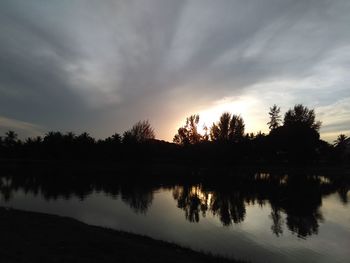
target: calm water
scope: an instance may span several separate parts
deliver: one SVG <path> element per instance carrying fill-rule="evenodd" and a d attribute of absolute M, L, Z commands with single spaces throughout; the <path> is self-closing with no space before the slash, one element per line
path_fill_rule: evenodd
<path fill-rule="evenodd" d="M 114 179 L 107 182 L 79 178 L 67 180 L 33 176 L 3 176 L 0 183 L 1 197 L 0 205 L 26 210 L 49 213 L 71 217 L 87 223 L 141 234 L 187 246 L 197 250 L 207 251 L 231 257 L 249 260 L 253 262 L 349 262 L 350 254 L 350 206 L 348 200 L 350 196 L 348 180 L 342 177 L 330 178 L 322 176 L 309 176 L 274 175 L 267 173 L 257 173 L 228 180 L 219 184 L 206 181 L 199 183 L 173 183 L 155 184 L 140 182 L 133 180 L 120 182 Z"/>

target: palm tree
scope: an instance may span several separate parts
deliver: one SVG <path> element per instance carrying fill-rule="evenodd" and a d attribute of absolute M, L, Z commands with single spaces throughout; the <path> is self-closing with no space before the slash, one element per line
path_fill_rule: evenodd
<path fill-rule="evenodd" d="M 6 137 L 4 138 L 4 142 L 7 147 L 11 147 L 15 145 L 18 141 L 18 135 L 13 131 L 11 130 L 5 133 Z"/>
<path fill-rule="evenodd" d="M 334 142 L 334 146 L 339 147 L 345 147 L 346 140 L 349 138 L 344 134 L 340 134 Z"/>

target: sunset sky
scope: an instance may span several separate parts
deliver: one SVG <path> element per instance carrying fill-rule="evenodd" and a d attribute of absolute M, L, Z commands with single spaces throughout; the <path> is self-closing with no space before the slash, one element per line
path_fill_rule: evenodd
<path fill-rule="evenodd" d="M 103 138 L 117 132 L 121 133 L 140 120 L 148 119 L 155 129 L 157 138 L 171 141 L 176 131 L 188 115 L 198 113 L 209 127 L 225 110 L 240 115 L 245 119 L 247 132 L 268 131 L 267 123 L 269 107 L 275 104 L 279 105 L 283 113 L 295 104 L 300 103 L 315 109 L 318 120 L 322 121 L 321 138 L 331 142 L 340 133 L 350 134 L 350 0 L 226 0 L 209 1 L 155 0 L 95 1 L 1 0 L 0 8 L 0 132 L 13 129 L 23 136 L 42 135 L 51 130 L 82 132 L 86 131 L 98 138 Z"/>

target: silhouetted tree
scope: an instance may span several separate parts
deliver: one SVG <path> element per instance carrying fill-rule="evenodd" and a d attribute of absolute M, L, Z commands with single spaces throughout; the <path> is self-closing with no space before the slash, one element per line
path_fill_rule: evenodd
<path fill-rule="evenodd" d="M 6 132 L 3 141 L 3 147 L 0 147 L 0 149 L 2 152 L 1 151 L 0 156 L 3 155 L 7 158 L 14 158 L 19 157 L 19 155 L 21 155 L 20 149 L 21 151 L 21 142 L 18 138 L 18 136 L 14 131 L 10 130 L 11 131 Z"/>
<path fill-rule="evenodd" d="M 200 116 L 195 114 L 190 116 L 186 118 L 186 124 L 178 129 L 178 133 L 174 136 L 173 141 L 174 142 L 178 144 L 184 145 L 193 144 L 199 143 L 203 138 L 201 134 L 198 131 L 198 125 L 200 117 L 198 117 Z"/>
<path fill-rule="evenodd" d="M 70 144 L 74 143 L 74 142 L 76 138 L 76 137 L 75 133 L 71 132 L 67 132 L 63 137 L 65 141 L 65 142 Z"/>
<path fill-rule="evenodd" d="M 41 136 L 36 136 L 33 140 L 33 142 L 38 144 L 42 143 L 43 140 Z"/>
<path fill-rule="evenodd" d="M 336 160 L 340 161 L 344 161 L 346 158 L 346 151 L 347 145 L 349 140 L 345 134 L 340 134 L 334 142 L 334 147 L 335 147 L 334 151 Z"/>
<path fill-rule="evenodd" d="M 321 122 L 320 121 L 316 121 L 315 113 L 313 109 L 309 109 L 301 104 L 296 104 L 293 109 L 289 109 L 285 114 L 284 119 L 284 126 L 288 127 L 293 126 L 302 126 L 314 129 L 316 131 L 318 131 L 321 126 Z"/>
<path fill-rule="evenodd" d="M 151 126 L 148 120 L 144 121 L 140 121 L 133 125 L 133 127 L 129 130 L 123 133 L 123 142 L 127 143 L 128 142 L 132 142 L 141 143 L 155 138 L 155 135 L 154 130 Z"/>
<path fill-rule="evenodd" d="M 334 142 L 334 146 L 337 147 L 345 147 L 346 142 L 347 138 L 348 137 L 344 134 L 340 134 Z"/>
<path fill-rule="evenodd" d="M 136 142 L 134 135 L 133 137 L 131 131 L 125 131 L 123 134 L 122 138 L 122 142 L 125 144 L 136 143 Z"/>
<path fill-rule="evenodd" d="M 118 144 L 122 142 L 122 138 L 120 134 L 116 133 L 111 136 L 112 142 L 113 142 Z"/>
<path fill-rule="evenodd" d="M 51 131 L 45 134 L 44 139 L 43 138 L 44 143 L 52 144 L 56 144 L 60 143 L 63 139 L 63 134 L 61 132 L 57 132 Z"/>
<path fill-rule="evenodd" d="M 93 144 L 95 143 L 95 139 L 90 136 L 87 132 L 85 132 L 81 134 L 75 138 L 76 142 L 80 144 Z"/>
<path fill-rule="evenodd" d="M 269 111 L 270 120 L 267 124 L 269 125 L 269 129 L 272 130 L 274 130 L 280 126 L 281 120 L 280 111 L 280 107 L 279 107 L 275 104 L 271 107 L 270 108 L 270 113 Z"/>
<path fill-rule="evenodd" d="M 123 139 L 121 135 L 117 133 L 116 133 L 111 136 L 106 138 L 105 141 L 106 143 L 111 144 L 119 144 L 121 143 Z M 128 135 L 126 136 L 130 136 L 132 135 Z"/>
<path fill-rule="evenodd" d="M 349 139 L 341 135 L 333 146 L 319 139 L 320 122 L 316 121 L 315 112 L 298 103 L 285 114 L 282 127 L 280 123 L 280 108 L 274 104 L 270 109 L 270 120 L 268 124 L 271 132 L 267 135 L 261 133 L 255 134 L 244 134 L 245 126 L 242 117 L 225 112 L 220 117 L 219 121 L 214 123 L 210 129 L 203 127 L 204 135 L 198 132 L 199 115 L 192 115 L 187 118 L 184 126 L 179 128 L 173 140 L 176 144 L 192 146 L 188 147 L 180 147 L 174 144 L 156 140 L 153 129 L 148 121 L 140 121 L 121 135 L 117 133 L 105 139 L 96 141 L 87 133 L 76 135 L 72 132 L 65 133 L 57 132 L 49 132 L 42 138 L 29 138 L 23 142 L 17 138 L 17 133 L 10 131 L 0 139 L 0 158 L 61 159 L 92 159 L 125 160 L 131 159 L 146 160 L 174 159 L 204 162 L 208 160 L 225 162 L 229 163 L 256 162 L 262 163 L 266 162 L 313 161 L 325 162 L 330 161 L 347 161 L 350 157 L 348 150 Z M 346 152 L 339 151 L 344 148 Z M 210 142 L 209 137 L 214 143 Z"/>
<path fill-rule="evenodd" d="M 240 116 L 234 115 L 229 114 L 231 113 L 226 112 L 221 115 L 219 122 L 217 124 L 213 123 L 213 124 L 210 131 L 210 136 L 213 141 L 238 141 L 242 139 L 244 135 L 244 133 L 245 125 L 243 120 Z"/>
<path fill-rule="evenodd" d="M 15 134 L 15 132 L 11 130 L 5 133 L 6 137 L 4 139 L 4 143 L 6 147 L 11 147 L 15 146 L 18 142 L 18 136 L 16 132 Z"/>
<path fill-rule="evenodd" d="M 208 128 L 206 125 L 203 126 L 204 134 L 202 137 L 202 141 L 209 141 L 209 137 Z"/>
<path fill-rule="evenodd" d="M 281 159 L 292 161 L 303 161 L 303 162 L 312 160 L 316 158 L 316 151 L 320 144 L 319 136 L 320 136 L 318 131 L 322 123 L 316 120 L 314 109 L 309 109 L 301 104 L 297 104 L 286 112 L 284 118 L 283 126 L 278 127 L 270 131 L 269 138 L 269 144 L 273 147 L 274 151 L 277 155 L 273 159 L 283 158 Z"/>

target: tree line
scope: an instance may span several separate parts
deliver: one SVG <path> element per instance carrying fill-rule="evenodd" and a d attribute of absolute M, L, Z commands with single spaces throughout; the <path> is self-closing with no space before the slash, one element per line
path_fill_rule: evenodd
<path fill-rule="evenodd" d="M 149 121 L 139 121 L 122 134 L 116 133 L 109 137 L 97 140 L 85 132 L 77 135 L 72 132 L 64 133 L 53 131 L 46 133 L 44 137 L 39 136 L 20 140 L 14 131 L 8 131 L 0 140 L 0 158 L 58 159 L 81 159 L 148 160 L 223 161 L 233 163 L 256 162 L 260 163 L 289 162 L 327 162 L 336 161 L 344 162 L 350 159 L 349 150 L 349 139 L 343 134 L 339 135 L 334 144 L 330 144 L 320 139 L 319 129 L 322 123 L 316 119 L 315 111 L 301 104 L 297 104 L 286 112 L 282 118 L 280 107 L 273 105 L 268 113 L 269 117 L 269 134 L 260 133 L 245 133 L 245 122 L 241 116 L 225 112 L 220 116 L 219 120 L 209 127 L 204 127 L 204 134 L 200 133 L 198 127 L 200 118 L 198 114 L 187 117 L 183 126 L 179 128 L 173 139 L 173 143 L 157 140 L 155 136 L 155 132 Z"/>

